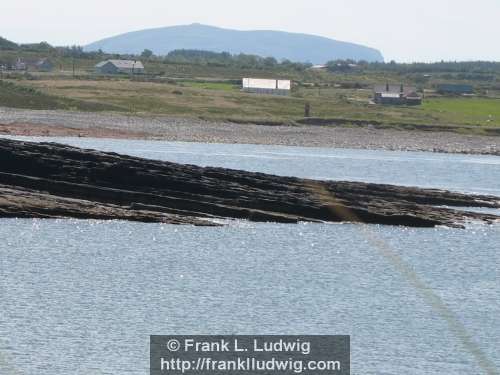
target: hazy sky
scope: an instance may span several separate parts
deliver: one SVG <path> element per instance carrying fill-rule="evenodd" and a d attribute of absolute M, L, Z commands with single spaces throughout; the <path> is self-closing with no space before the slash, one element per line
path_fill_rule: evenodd
<path fill-rule="evenodd" d="M 500 61 L 500 0 L 420 0 L 414 1 L 392 0 L 184 0 L 177 1 L 165 0 L 87 0 L 79 1 L 57 0 L 0 0 L 0 35 L 16 42 L 34 42 L 43 40 L 55 45 L 84 44 L 125 32 L 149 28 L 194 23 L 200 23 L 243 30 L 258 29 L 267 29 L 316 34 L 340 40 L 358 43 L 380 49 L 386 60 L 409 61 L 464 60 L 479 59 Z"/>

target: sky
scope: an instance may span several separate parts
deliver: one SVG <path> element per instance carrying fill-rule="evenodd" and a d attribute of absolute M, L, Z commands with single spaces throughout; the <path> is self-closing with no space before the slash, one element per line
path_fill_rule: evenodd
<path fill-rule="evenodd" d="M 19 43 L 46 41 L 53 45 L 84 45 L 97 40 L 126 32 L 150 28 L 198 23 L 241 30 L 277 30 L 320 35 L 339 40 L 362 44 L 379 49 L 387 61 L 394 60 L 402 62 L 453 60 L 489 60 L 500 61 L 500 0 L 419 0 L 413 1 L 391 0 L 186 0 L 179 1 L 165 0 L 122 0 L 118 1 L 90 0 L 79 1 L 57 0 L 29 0 L 15 1 L 1 0 L 0 11 L 0 36 Z"/>

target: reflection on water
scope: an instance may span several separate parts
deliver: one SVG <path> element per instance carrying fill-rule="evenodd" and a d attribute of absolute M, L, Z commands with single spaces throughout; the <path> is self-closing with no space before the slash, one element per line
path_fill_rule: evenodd
<path fill-rule="evenodd" d="M 478 373 L 477 363 L 448 329 L 447 322 L 433 310 L 390 261 L 383 257 L 366 237 L 366 230 L 387 242 L 445 303 L 467 329 L 476 344 L 499 366 L 500 265 L 500 226 L 470 225 L 466 230 L 448 229 L 411 229 L 372 225 L 368 227 L 346 224 L 306 224 L 294 225 L 260 224 L 235 221 L 223 228 L 201 228 L 139 223 L 62 220 L 0 220 L 0 375 L 14 368 L 22 374 L 147 374 L 149 334 L 352 334 L 352 374 L 451 374 Z M 215 165 L 310 177 L 353 179 L 442 187 L 463 191 L 498 192 L 500 158 L 488 157 L 254 146 L 181 144 L 77 139 L 74 144 L 156 158 L 207 165 Z"/>

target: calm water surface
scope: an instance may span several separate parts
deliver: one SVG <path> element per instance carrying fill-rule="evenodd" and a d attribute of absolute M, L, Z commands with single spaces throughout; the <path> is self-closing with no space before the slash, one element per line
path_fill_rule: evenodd
<path fill-rule="evenodd" d="M 471 224 L 466 230 L 440 229 L 419 229 L 341 224 L 307 224 L 293 225 L 259 224 L 236 221 L 222 228 L 200 228 L 138 223 L 65 220 L 4 220 L 0 221 L 0 374 L 147 374 L 149 365 L 149 334 L 348 334 L 352 336 L 352 374 L 484 374 L 471 350 L 480 349 L 497 369 L 500 365 L 500 254 L 500 225 L 488 226 Z M 357 180 L 445 188 L 461 191 L 500 195 L 500 157 L 350 150 L 317 149 L 243 145 L 221 145 L 80 139 L 64 139 L 64 143 L 151 158 L 203 165 L 220 166 L 312 178 Z M 465 347 L 442 312 L 431 306 L 424 291 L 414 287 L 407 270 L 415 272 L 428 289 L 440 297 L 453 316 L 471 337 L 473 347 Z M 409 270 L 387 255 L 387 251 L 394 252 Z"/>

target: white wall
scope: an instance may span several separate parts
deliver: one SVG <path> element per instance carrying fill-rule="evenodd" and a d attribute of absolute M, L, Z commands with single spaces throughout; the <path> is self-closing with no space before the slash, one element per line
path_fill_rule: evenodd
<path fill-rule="evenodd" d="M 289 80 L 278 80 L 278 89 L 287 90 L 291 90 L 291 81 Z"/>
<path fill-rule="evenodd" d="M 243 88 L 250 89 L 275 89 L 277 88 L 283 90 L 291 90 L 291 81 L 287 80 L 264 79 L 250 78 L 243 78 Z"/>

